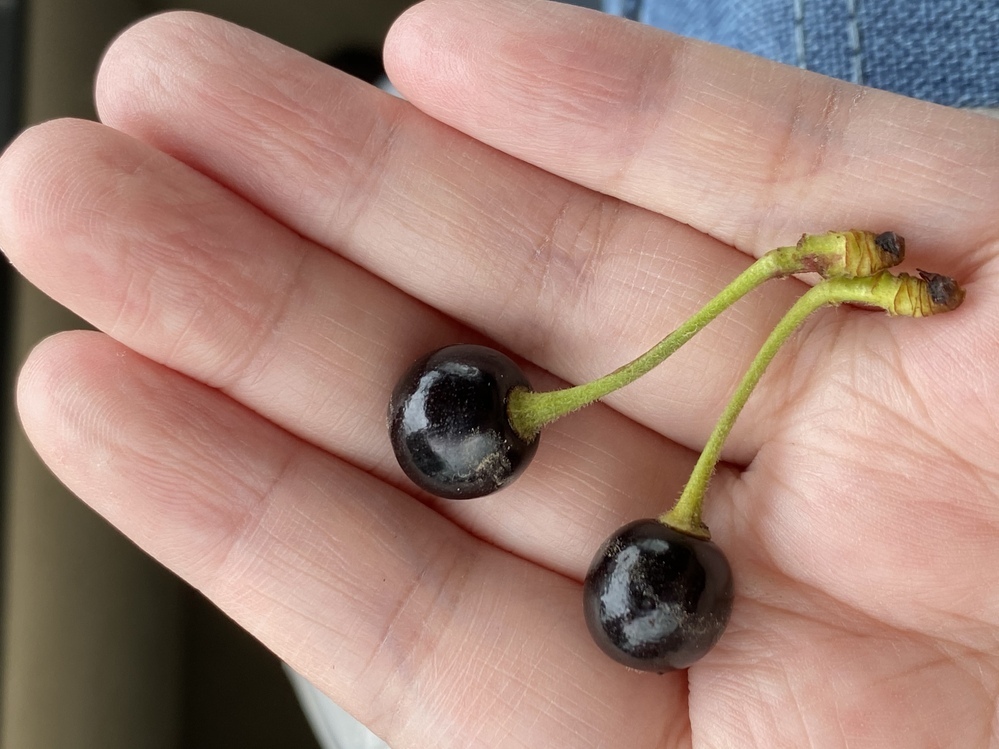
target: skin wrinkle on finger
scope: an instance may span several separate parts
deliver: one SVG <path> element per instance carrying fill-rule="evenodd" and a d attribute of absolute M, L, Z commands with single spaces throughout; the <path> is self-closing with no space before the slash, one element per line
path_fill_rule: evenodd
<path fill-rule="evenodd" d="M 435 716 L 463 716 L 463 722 L 447 729 L 473 736 L 481 746 L 503 746 L 514 742 L 519 729 L 515 724 L 481 724 L 476 713 L 460 709 L 467 696 L 457 685 L 465 679 L 474 683 L 489 680 L 494 671 L 497 676 L 497 691 L 482 695 L 481 713 L 498 713 L 516 715 L 523 705 L 538 700 L 543 718 L 552 723 L 552 736 L 599 735 L 600 727 L 588 717 L 582 700 L 569 700 L 567 705 L 544 700 L 544 690 L 538 688 L 551 678 L 556 681 L 573 677 L 571 663 L 554 663 L 552 675 L 544 673 L 544 653 L 537 650 L 534 643 L 550 639 L 555 632 L 538 632 L 536 641 L 517 638 L 505 641 L 500 651 L 484 657 L 473 657 L 468 661 L 476 667 L 466 674 L 463 664 L 443 665 L 438 661 L 433 661 L 433 674 L 425 678 L 445 685 L 454 684 L 454 688 L 443 690 L 441 700 L 431 707 Z M 502 619 L 500 607 L 504 602 L 492 596 L 477 596 L 476 600 L 482 621 L 494 622 Z M 487 648 L 503 635 L 493 626 L 479 633 L 482 637 L 462 643 L 476 653 Z M 597 697 L 586 682 L 579 685 L 579 693 L 587 698 Z M 518 626 L 530 628 L 532 624 L 526 618 Z M 511 669 L 508 664 L 528 664 L 524 667 Z M 535 601 L 532 594 L 528 601 Z"/>
<path fill-rule="evenodd" d="M 785 133 L 772 150 L 771 165 L 759 195 L 756 209 L 768 224 L 778 226 L 783 219 L 780 213 L 786 212 L 788 206 L 801 205 L 815 189 L 814 181 L 835 167 L 829 164 L 829 158 L 841 158 L 836 154 L 842 150 L 842 138 L 857 104 L 863 96 L 863 92 L 848 91 L 833 81 L 824 86 L 815 85 L 815 80 L 798 81 L 799 94 L 791 98 L 791 112 L 779 123 L 785 127 Z M 820 106 L 815 106 L 816 96 L 825 96 L 825 102 Z M 848 106 L 843 106 L 844 100 L 852 94 L 853 98 Z M 749 241 L 758 242 L 759 238 L 751 237 Z M 734 226 L 730 231 L 738 231 Z"/>
<path fill-rule="evenodd" d="M 411 684 L 433 683 L 448 684 L 448 680 L 428 679 L 421 674 L 424 663 L 438 664 L 437 654 L 443 647 L 443 637 L 454 628 L 454 615 L 465 610 L 463 599 L 479 600 L 479 596 L 469 589 L 472 568 L 482 563 L 481 555 L 457 554 L 454 549 L 443 547 L 432 554 L 424 566 L 419 570 L 384 620 L 384 625 L 377 639 L 377 645 L 366 659 L 361 671 L 382 670 L 385 659 L 396 664 L 370 699 L 371 704 L 385 707 L 377 711 L 391 721 L 399 719 L 391 709 Z M 434 718 L 440 721 L 448 713 L 458 712 L 451 710 L 438 713 Z M 402 733 L 408 726 L 403 724 L 392 729 L 396 733 Z M 461 642 L 452 645 L 459 650 L 468 641 L 463 637 Z M 414 632 L 413 622 L 425 622 Z M 463 725 L 460 733 L 465 733 L 468 727 Z M 450 694 L 445 686 L 445 698 Z M 428 611 L 433 619 L 427 621 Z"/>
<path fill-rule="evenodd" d="M 62 144 L 81 160 L 80 144 L 48 137 L 51 128 L 95 128 L 84 123 L 56 123 L 27 134 L 47 144 L 43 160 L 49 167 L 47 174 L 21 191 L 13 209 L 18 217 L 7 225 L 13 233 L 9 252 L 50 284 L 61 278 L 86 279 L 93 285 L 62 288 L 62 301 L 101 327 L 121 337 L 144 341 L 166 339 L 170 348 L 159 355 L 181 368 L 190 367 L 190 361 L 210 357 L 213 363 L 201 377 L 222 388 L 248 367 L 256 351 L 278 325 L 282 303 L 291 295 L 264 293 L 295 282 L 295 255 L 288 253 L 286 274 L 268 266 L 265 278 L 254 279 L 254 268 L 262 267 L 253 249 L 229 242 L 237 227 L 222 195 L 208 191 L 186 191 L 170 162 L 143 148 L 134 161 L 123 157 L 123 151 L 105 159 L 122 142 L 102 142 L 93 152 L 93 163 L 84 165 L 85 180 L 60 166 Z M 277 237 L 287 241 L 288 235 L 257 219 L 254 237 L 265 243 Z M 214 336 L 211 347 L 205 347 L 204 336 L 192 333 L 210 319 Z M 50 244 L 63 246 L 62 252 L 29 251 L 35 243 L 40 248 Z M 34 220 L 55 207 L 58 215 L 48 222 Z M 207 296 L 196 290 L 206 284 L 215 292 Z M 261 333 L 259 346 L 249 339 L 253 332 Z M 179 212 L 186 216 L 183 223 L 172 220 Z M 93 167 L 114 161 L 108 168 Z"/>
<path fill-rule="evenodd" d="M 177 12 L 155 17 L 126 31 L 108 50 L 97 75 L 96 100 L 102 120 L 133 133 L 209 175 L 234 172 L 252 159 L 268 166 L 246 172 L 247 184 L 226 186 L 252 201 L 255 193 L 276 192 L 287 224 L 309 237 L 323 236 L 326 222 L 345 227 L 344 238 L 349 237 L 351 226 L 364 214 L 369 195 L 373 194 L 381 181 L 379 163 L 386 157 L 401 112 L 394 98 L 383 94 L 373 98 L 373 88 L 301 54 L 289 56 L 282 45 L 254 43 L 258 36 L 238 27 L 211 20 L 213 34 L 204 34 L 200 27 L 209 19 L 196 13 Z M 208 159 L 200 159 L 177 134 L 176 127 L 207 112 L 223 113 L 232 126 L 225 136 L 228 147 L 215 149 Z M 175 113 L 172 124 L 149 121 L 142 108 L 151 100 L 167 102 L 177 94 L 184 96 L 188 113 Z M 341 192 L 332 202 L 314 189 L 332 174 L 358 188 Z M 288 160 L 307 164 L 315 179 L 278 180 Z M 329 128 L 315 112 L 336 112 L 351 126 Z M 121 85 L 123 80 L 133 80 L 144 93 L 149 85 L 156 88 L 155 95 L 134 96 Z M 145 36 L 143 27 L 162 23 L 172 34 Z M 222 85 L 212 83 L 225 70 L 239 71 Z M 251 66 L 242 58 L 252 47 L 254 60 Z M 123 46 L 136 56 L 121 60 Z M 365 106 L 354 105 L 364 91 Z M 188 84 L 178 92 L 178 78 Z M 286 96 L 285 89 L 293 90 L 298 97 Z M 337 85 L 327 85 L 332 75 Z"/>
<path fill-rule="evenodd" d="M 578 608 L 578 584 L 478 542 L 429 509 L 286 434 L 217 392 L 129 352 L 98 334 L 71 334 L 48 341 L 27 363 L 20 389 L 26 428 L 45 458 L 51 448 L 63 453 L 62 478 L 101 513 L 113 510 L 106 497 L 126 497 L 108 519 L 199 588 L 282 656 L 300 655 L 292 665 L 364 718 L 382 715 L 378 729 L 391 740 L 404 732 L 410 742 L 454 746 L 486 746 L 476 737 L 496 729 L 516 736 L 516 745 L 539 745 L 540 737 L 574 723 L 592 726 L 592 735 L 566 737 L 574 746 L 594 746 L 627 705 L 639 705 L 647 718 L 628 727 L 636 745 L 645 745 L 671 715 L 670 702 L 678 696 L 665 679 L 654 685 L 603 660 L 588 642 L 584 626 L 568 614 Z M 122 460 L 110 471 L 93 466 L 72 433 L 63 433 L 53 421 L 101 441 L 112 439 L 103 422 L 115 424 L 113 453 L 126 443 L 139 454 L 162 455 L 162 463 Z M 529 674 L 539 700 L 494 701 L 493 696 L 510 688 L 511 673 Z M 572 684 L 580 685 L 553 712 L 539 709 Z M 97 402 L 108 405 L 98 423 L 78 418 Z M 448 670 L 450 685 L 429 680 L 435 668 Z M 180 492 L 192 475 L 207 475 L 211 480 Z M 315 650 L 305 654 L 300 639 L 310 631 Z M 465 716 L 452 700 L 457 693 L 465 695 Z M 474 709 L 478 700 L 486 700 L 492 712 Z M 290 569 L 299 588 L 289 589 Z M 38 437 L 57 434 L 49 443 Z M 334 663 L 322 657 L 336 652 Z M 231 491 L 237 481 L 245 490 Z"/>
<path fill-rule="evenodd" d="M 500 318 L 511 319 L 509 339 L 518 341 L 529 358 L 536 360 L 557 356 L 558 344 L 565 335 L 565 320 L 574 316 L 621 321 L 628 318 L 613 308 L 608 308 L 599 288 L 606 275 L 604 268 L 619 252 L 617 239 L 621 204 L 610 203 L 595 196 L 574 196 L 556 211 L 548 229 L 541 233 L 529 265 L 513 275 L 522 278 L 533 278 L 536 289 L 533 313 L 524 314 L 524 292 L 521 283 L 511 287 Z M 546 325 L 530 324 L 531 319 L 548 321 Z"/>
<path fill-rule="evenodd" d="M 141 490 L 161 495 L 154 520 L 137 541 L 147 544 L 153 542 L 174 552 L 170 562 L 186 567 L 193 576 L 215 565 L 226 552 L 224 539 L 248 524 L 247 514 L 222 510 L 216 505 L 197 500 L 220 492 L 220 483 L 228 480 L 226 496 L 237 507 L 261 489 L 246 479 L 252 475 L 240 450 L 246 445 L 237 433 L 223 445 L 211 444 L 212 466 L 207 470 L 200 464 L 191 465 L 180 485 L 175 474 L 162 468 L 171 461 L 189 461 L 191 456 L 208 454 L 203 432 L 196 433 L 185 443 L 162 438 L 162 424 L 172 423 L 179 432 L 196 420 L 206 432 L 213 424 L 211 412 L 196 411 L 195 402 L 180 392 L 168 404 L 156 398 L 141 399 L 141 424 L 129 424 L 121 419 L 124 394 L 141 390 L 128 380 L 126 359 L 139 359 L 136 355 L 119 348 L 99 370 L 101 385 L 98 389 L 85 379 L 74 379 L 28 362 L 23 368 L 18 383 L 18 405 L 26 431 L 37 446 L 38 434 L 31 427 L 45 423 L 52 432 L 60 477 L 74 490 L 83 481 L 99 487 L 103 513 L 120 529 L 125 522 L 126 512 L 135 512 L 131 491 L 121 484 L 114 486 L 118 474 L 127 464 L 143 475 Z M 181 517 L 188 526 L 183 537 L 174 536 L 168 529 Z M 62 343 L 58 337 L 40 344 L 41 355 Z M 199 547 L 198 554 L 184 556 L 183 548 Z M 139 522 L 152 519 L 140 505 Z M 281 457 L 271 451 L 267 460 L 280 462 Z M 81 471 L 79 455 L 89 456 Z M 96 334 L 87 333 L 85 340 L 94 341 Z"/>

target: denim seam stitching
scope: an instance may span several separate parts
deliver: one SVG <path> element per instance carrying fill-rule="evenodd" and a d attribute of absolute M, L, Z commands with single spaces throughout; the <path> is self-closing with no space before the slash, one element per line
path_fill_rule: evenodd
<path fill-rule="evenodd" d="M 857 84 L 863 85 L 865 81 L 863 66 L 863 54 L 860 31 L 857 13 L 857 0 L 845 0 L 847 9 L 847 36 L 850 53 L 851 81 Z"/>
<path fill-rule="evenodd" d="M 806 42 L 804 20 L 804 10 L 805 0 L 793 0 L 794 41 L 795 45 L 796 63 L 799 68 L 807 69 Z"/>

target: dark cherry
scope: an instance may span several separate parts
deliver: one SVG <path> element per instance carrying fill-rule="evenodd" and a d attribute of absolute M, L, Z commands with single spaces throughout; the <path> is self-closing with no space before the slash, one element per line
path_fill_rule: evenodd
<path fill-rule="evenodd" d="M 705 655 L 716 643 L 727 625 L 733 603 L 733 586 L 730 566 L 721 549 L 713 542 L 682 533 L 654 519 L 643 519 L 626 524 L 606 540 L 595 556 L 584 582 L 584 615 L 591 634 L 599 647 L 613 659 L 633 669 L 662 673 L 671 670 L 685 668 Z"/>
<path fill-rule="evenodd" d="M 487 495 L 509 484 L 526 468 L 536 451 L 539 438 L 527 441 L 514 431 L 507 416 L 508 396 L 514 388 L 529 388 L 528 380 L 516 363 L 498 351 L 480 345 L 460 344 L 445 347 L 421 358 L 403 375 L 392 394 L 389 411 L 389 425 L 391 442 L 400 466 L 416 485 L 437 496 L 454 499 L 472 498 Z"/>

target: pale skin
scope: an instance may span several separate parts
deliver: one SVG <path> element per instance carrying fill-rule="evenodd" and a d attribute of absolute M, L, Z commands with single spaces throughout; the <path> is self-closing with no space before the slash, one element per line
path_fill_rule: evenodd
<path fill-rule="evenodd" d="M 395 747 L 993 747 L 999 745 L 999 122 L 826 79 L 575 8 L 520 0 L 431 0 L 400 19 L 386 43 L 386 68 L 407 101 L 395 99 L 262 37 L 196 14 L 167 14 L 130 29 L 110 48 L 97 77 L 100 124 L 58 120 L 26 131 L 0 159 L 0 244 L 21 274 L 102 331 L 65 333 L 38 345 L 21 370 L 17 397 L 24 428 L 43 459 L 74 492 Z M 394 464 L 384 424 L 388 393 L 409 362 L 432 347 L 458 341 L 490 341 L 520 357 L 538 388 L 604 375 L 655 343 L 759 255 L 808 231 L 851 228 L 897 231 L 908 240 L 908 264 L 955 276 L 968 291 L 962 308 L 919 321 L 853 308 L 820 310 L 779 354 L 738 421 L 705 505 L 705 519 L 733 565 L 737 596 L 730 627 L 714 651 L 688 671 L 661 676 L 628 672 L 596 650 L 583 625 L 579 587 L 593 551 L 627 520 L 658 515 L 675 500 L 726 398 L 773 325 L 806 286 L 797 279 L 770 283 L 737 304 L 653 373 L 599 404 L 546 428 L 537 458 L 517 484 L 489 498 L 452 503 L 418 496 Z"/>

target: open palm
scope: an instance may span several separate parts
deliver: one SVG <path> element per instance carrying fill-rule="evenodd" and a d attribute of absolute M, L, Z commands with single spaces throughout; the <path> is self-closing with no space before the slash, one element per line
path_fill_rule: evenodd
<path fill-rule="evenodd" d="M 168 13 L 132 28 L 109 50 L 96 85 L 103 124 L 58 120 L 23 133 L 0 161 L 0 243 L 23 275 L 103 331 L 62 334 L 35 349 L 19 378 L 19 404 L 25 428 L 43 458 L 76 493 L 144 548 L 191 583 L 394 747 L 973 747 L 999 743 L 999 122 L 860 88 L 567 6 L 518 0 L 439 0 L 421 4 L 396 24 L 385 51 L 389 73 L 408 101 L 391 97 L 264 38 L 201 15 Z M 658 515 L 676 498 L 720 409 L 767 333 L 805 286 L 794 280 L 771 283 L 736 305 L 650 376 L 546 430 L 535 462 L 514 486 L 478 501 L 448 502 L 418 495 L 393 462 L 384 415 L 393 382 L 415 357 L 446 342 L 490 341 L 522 358 L 537 388 L 592 379 L 647 349 L 763 252 L 807 232 L 855 227 L 903 234 L 914 265 L 957 277 L 968 299 L 955 313 L 918 321 L 850 308 L 823 311 L 781 352 L 735 428 L 706 505 L 706 521 L 733 564 L 737 597 L 730 627 L 714 651 L 688 671 L 659 676 L 629 672 L 599 653 L 582 624 L 580 582 L 602 538 L 628 520 Z"/>

